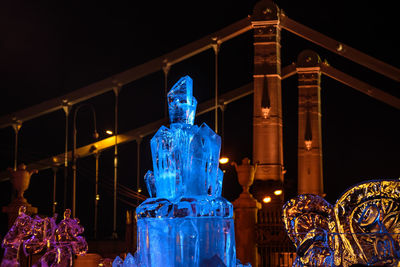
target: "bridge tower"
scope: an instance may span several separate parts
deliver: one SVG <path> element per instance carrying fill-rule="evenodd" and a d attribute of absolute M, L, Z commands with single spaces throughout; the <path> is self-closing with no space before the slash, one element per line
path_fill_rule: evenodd
<path fill-rule="evenodd" d="M 323 196 L 322 148 L 321 119 L 321 70 L 320 65 L 321 61 L 319 56 L 313 51 L 309 50 L 305 50 L 298 55 L 296 67 L 298 75 L 298 90 L 299 94 L 298 105 L 298 194 L 302 194 L 309 193 Z"/>
<path fill-rule="evenodd" d="M 253 184 L 252 193 L 258 201 L 262 203 L 262 209 L 258 211 L 256 231 L 258 250 L 259 254 L 257 266 L 290 266 L 292 256 L 291 247 L 281 221 L 281 215 L 284 197 L 283 190 L 284 179 L 283 150 L 282 98 L 281 93 L 281 58 L 280 51 L 281 47 L 280 40 L 280 10 L 271 0 L 262 0 L 255 5 L 251 18 L 254 40 L 254 69 L 253 78 L 254 82 L 253 125 L 253 161 L 256 166 L 255 178 Z"/>
<path fill-rule="evenodd" d="M 279 14 L 280 10 L 274 3 L 268 0 L 264 0 L 259 2 L 255 5 L 251 21 L 254 31 L 254 93 L 253 116 L 253 160 L 257 167 L 254 184 L 257 198 L 263 198 L 258 189 L 259 185 L 263 188 L 265 183 L 281 186 L 284 178 L 282 124 L 281 74 L 280 37 Z"/>

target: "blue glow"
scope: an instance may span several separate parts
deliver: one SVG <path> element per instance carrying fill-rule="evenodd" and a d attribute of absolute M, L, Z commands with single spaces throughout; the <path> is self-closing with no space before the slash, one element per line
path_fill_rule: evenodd
<path fill-rule="evenodd" d="M 122 260 L 118 255 L 114 260 L 112 264 L 112 267 L 123 267 L 123 262 Z"/>
<path fill-rule="evenodd" d="M 156 191 L 154 175 L 153 171 L 150 170 L 149 169 L 145 175 L 144 179 L 147 186 L 148 192 L 151 198 L 156 197 Z"/>
<path fill-rule="evenodd" d="M 171 124 L 169 128 L 162 126 L 150 141 L 154 172 L 148 171 L 145 176 L 145 180 L 150 197 L 136 209 L 137 221 L 137 250 L 135 256 L 124 259 L 132 263 L 123 266 L 179 266 L 183 267 L 196 266 L 243 266 L 236 263 L 236 256 L 234 232 L 233 211 L 233 205 L 221 196 L 223 173 L 219 168 L 219 159 L 221 139 L 213 130 L 204 123 L 200 127 L 193 125 L 197 101 L 192 95 L 193 85 L 192 79 L 188 76 L 183 76 L 173 87 L 168 94 L 169 115 Z"/>
<path fill-rule="evenodd" d="M 168 100 L 169 112 L 170 120 L 171 124 L 176 123 L 181 123 L 186 124 L 193 125 L 197 103 L 196 99 L 192 96 L 193 88 L 193 83 L 192 79 L 188 76 L 184 76 L 176 83 L 170 91 L 167 96 Z"/>
<path fill-rule="evenodd" d="M 132 255 L 133 254 L 128 253 L 123 262 L 123 266 L 121 267 L 129 267 L 137 265 L 137 263 L 135 259 Z"/>

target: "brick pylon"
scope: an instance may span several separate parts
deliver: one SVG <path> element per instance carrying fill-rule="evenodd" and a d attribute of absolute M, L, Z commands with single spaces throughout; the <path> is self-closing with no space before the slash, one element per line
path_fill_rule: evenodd
<path fill-rule="evenodd" d="M 299 92 L 298 117 L 298 194 L 302 194 L 309 193 L 323 196 L 322 148 L 321 119 L 321 72 L 320 65 L 321 61 L 319 56 L 313 51 L 309 50 L 305 50 L 298 55 L 296 67 L 298 74 L 298 88 Z"/>
<path fill-rule="evenodd" d="M 284 173 L 283 160 L 282 125 L 281 73 L 280 43 L 279 8 L 272 2 L 267 0 L 258 2 L 255 6 L 251 20 L 254 30 L 254 92 L 253 125 L 253 161 L 259 166 L 255 175 L 255 180 L 273 180 L 283 182 L 283 171 Z"/>
<path fill-rule="evenodd" d="M 237 258 L 241 260 L 244 263 L 251 263 L 252 266 L 258 266 L 258 257 L 256 239 L 256 232 L 255 232 L 257 221 L 257 211 L 261 208 L 261 204 L 250 194 L 249 189 L 253 182 L 256 170 L 256 166 L 250 164 L 250 160 L 248 158 L 244 158 L 241 165 L 233 164 L 237 173 L 239 182 L 243 189 L 243 190 L 238 199 L 233 202 L 235 215 L 235 234 Z"/>

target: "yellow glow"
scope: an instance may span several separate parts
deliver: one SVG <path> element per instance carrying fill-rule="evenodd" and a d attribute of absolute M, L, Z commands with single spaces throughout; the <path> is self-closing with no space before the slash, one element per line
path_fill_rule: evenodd
<path fill-rule="evenodd" d="M 263 201 L 264 203 L 268 203 L 271 202 L 271 197 L 267 196 L 265 197 L 264 197 Z"/>
<path fill-rule="evenodd" d="M 105 134 L 112 135 L 113 133 L 113 131 L 109 130 L 104 131 L 107 133 Z"/>
<path fill-rule="evenodd" d="M 138 188 L 138 191 L 139 193 L 143 191 L 142 190 L 141 188 Z"/>
<path fill-rule="evenodd" d="M 219 160 L 220 165 L 221 164 L 225 164 L 229 162 L 229 158 L 225 157 L 221 157 Z"/>
<path fill-rule="evenodd" d="M 275 190 L 274 193 L 276 195 L 280 195 L 284 192 L 282 190 L 278 189 L 279 190 Z"/>
<path fill-rule="evenodd" d="M 100 199 L 100 195 L 98 193 L 96 196 L 96 200 L 99 201 Z"/>
<path fill-rule="evenodd" d="M 307 151 L 310 151 L 312 148 L 312 140 L 305 140 L 305 146 Z"/>

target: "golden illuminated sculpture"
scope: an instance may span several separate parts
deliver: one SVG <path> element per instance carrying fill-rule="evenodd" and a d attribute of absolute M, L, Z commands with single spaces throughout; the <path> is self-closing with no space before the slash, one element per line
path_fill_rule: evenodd
<path fill-rule="evenodd" d="M 356 264 L 395 266 L 400 266 L 400 180 L 376 180 L 361 183 L 350 188 L 339 198 L 334 206 L 319 196 L 310 194 L 300 195 L 288 201 L 283 208 L 283 220 L 287 233 L 297 249 L 297 258 L 292 266 L 349 266 Z"/>

